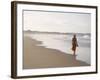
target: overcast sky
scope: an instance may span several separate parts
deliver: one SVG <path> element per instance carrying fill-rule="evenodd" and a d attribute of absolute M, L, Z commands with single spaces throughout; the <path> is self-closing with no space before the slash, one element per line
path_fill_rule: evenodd
<path fill-rule="evenodd" d="M 38 11 L 24 11 L 23 17 L 24 23 L 24 30 L 40 31 L 56 32 L 67 32 L 82 33 L 90 33 L 91 29 L 91 14 L 87 13 L 88 14 L 84 13 L 79 13 L 63 12 L 54 12 Z"/>

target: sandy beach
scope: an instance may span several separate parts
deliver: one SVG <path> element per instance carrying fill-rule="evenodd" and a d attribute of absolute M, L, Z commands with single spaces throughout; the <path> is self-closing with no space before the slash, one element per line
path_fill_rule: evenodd
<path fill-rule="evenodd" d="M 30 37 L 28 37 L 24 36 L 24 43 L 23 47 L 24 46 L 23 61 L 23 69 L 27 69 L 42 68 L 49 68 L 64 67 L 68 67 L 83 66 L 88 66 L 90 65 L 86 63 L 75 59 L 75 56 L 71 55 L 72 54 L 67 54 L 58 50 L 54 49 L 45 48 L 44 46 L 37 46 L 37 45 L 42 43 L 39 41 L 37 41 L 33 39 Z"/>

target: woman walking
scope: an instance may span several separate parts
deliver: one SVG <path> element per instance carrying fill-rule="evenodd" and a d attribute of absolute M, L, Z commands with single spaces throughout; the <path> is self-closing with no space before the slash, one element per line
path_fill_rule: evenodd
<path fill-rule="evenodd" d="M 76 34 L 74 34 L 72 40 L 72 47 L 73 55 L 76 55 L 76 47 L 78 47 L 77 38 L 76 39 Z"/>

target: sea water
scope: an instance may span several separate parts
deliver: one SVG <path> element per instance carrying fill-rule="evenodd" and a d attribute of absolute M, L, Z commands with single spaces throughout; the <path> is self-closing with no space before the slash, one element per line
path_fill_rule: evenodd
<path fill-rule="evenodd" d="M 71 49 L 72 47 L 72 40 L 73 34 L 54 34 L 42 33 L 44 34 L 40 33 L 38 33 L 32 34 L 34 33 L 27 33 L 29 34 L 25 34 L 33 39 L 38 40 L 36 41 L 41 41 L 41 44 L 36 45 L 39 46 L 43 46 L 47 48 L 54 49 L 58 50 L 67 54 L 69 54 L 73 55 L 73 53 Z M 91 47 L 90 42 L 91 42 L 91 38 L 90 34 L 76 34 L 78 45 L 76 53 L 76 59 L 87 63 L 90 64 L 91 64 L 91 53 L 90 55 L 91 51 Z"/>

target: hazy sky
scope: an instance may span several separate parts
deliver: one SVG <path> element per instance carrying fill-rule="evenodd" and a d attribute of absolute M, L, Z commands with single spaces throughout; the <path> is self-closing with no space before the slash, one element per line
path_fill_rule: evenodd
<path fill-rule="evenodd" d="M 24 21 L 24 30 L 27 30 L 40 31 L 56 32 L 74 32 L 78 33 L 76 32 L 81 33 L 90 33 L 91 29 L 91 14 L 87 13 L 88 14 L 84 13 L 78 13 L 62 12 L 54 12 L 38 11 L 24 11 L 23 19 Z"/>

